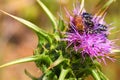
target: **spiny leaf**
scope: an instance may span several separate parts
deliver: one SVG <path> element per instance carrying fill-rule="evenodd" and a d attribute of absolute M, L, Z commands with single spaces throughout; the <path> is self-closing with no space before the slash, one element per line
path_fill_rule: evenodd
<path fill-rule="evenodd" d="M 100 0 L 96 5 L 94 8 L 92 13 L 97 13 L 98 9 L 100 9 L 106 1 L 104 0 Z"/>
<path fill-rule="evenodd" d="M 120 50 L 112 50 L 112 53 L 120 53 Z"/>
<path fill-rule="evenodd" d="M 116 1 L 117 0 L 110 0 L 102 7 L 104 8 L 109 7 L 111 4 L 112 3 Z"/>
<path fill-rule="evenodd" d="M 69 69 L 64 69 L 62 68 L 60 75 L 58 80 L 65 80 L 65 78 L 67 75 L 71 70 L 72 69 L 67 68 Z"/>
<path fill-rule="evenodd" d="M 0 66 L 0 68 L 6 67 L 12 65 L 22 63 L 35 61 L 39 59 L 40 58 L 35 56 L 31 56 L 29 57 L 28 57 L 16 60 L 9 62 Z"/>
<path fill-rule="evenodd" d="M 37 0 L 37 1 L 39 4 L 43 9 L 48 16 L 52 22 L 54 27 L 53 26 L 55 32 L 57 29 L 57 25 L 56 20 L 54 16 L 47 7 L 43 4 L 41 0 Z"/>
<path fill-rule="evenodd" d="M 81 13 L 84 7 L 84 4 L 85 0 L 82 0 L 81 3 L 80 10 L 79 11 L 79 15 Z"/>
<path fill-rule="evenodd" d="M 1 12 L 9 16 L 22 23 L 27 26 L 27 27 L 31 29 L 37 33 L 39 33 L 39 35 L 43 36 L 46 40 L 47 38 L 47 42 L 48 40 L 51 44 L 52 41 L 48 33 L 47 33 L 43 30 L 39 28 L 39 27 L 32 23 L 24 19 L 17 17 L 6 12 L 2 10 L 0 10 L 0 12 Z"/>
<path fill-rule="evenodd" d="M 61 19 L 59 19 L 59 21 L 58 26 L 61 31 L 64 31 L 65 29 L 64 21 Z"/>
<path fill-rule="evenodd" d="M 106 2 L 106 4 L 100 9 L 96 15 L 102 15 L 100 16 L 104 15 L 105 12 L 114 1 L 115 3 L 115 0 L 108 0 L 108 2 Z"/>
<path fill-rule="evenodd" d="M 39 80 L 37 78 L 33 76 L 25 69 L 25 71 L 24 71 L 27 76 L 29 77 L 33 80 Z"/>
<path fill-rule="evenodd" d="M 98 70 L 92 69 L 91 70 L 92 76 L 93 76 L 95 80 L 101 80 L 101 79 L 97 71 Z"/>
<path fill-rule="evenodd" d="M 49 66 L 48 70 L 58 65 L 62 62 L 66 60 L 66 59 L 63 58 L 63 56 L 61 56 Z M 47 71 L 46 70 L 46 72 L 47 72 Z"/>
<path fill-rule="evenodd" d="M 99 69 L 98 71 L 99 75 L 100 75 L 102 80 L 109 80 Z"/>

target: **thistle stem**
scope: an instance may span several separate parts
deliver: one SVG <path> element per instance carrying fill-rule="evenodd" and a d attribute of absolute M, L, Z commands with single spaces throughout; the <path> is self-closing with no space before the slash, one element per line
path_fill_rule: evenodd
<path fill-rule="evenodd" d="M 65 80 L 66 75 L 67 75 L 70 70 L 71 69 L 65 69 L 67 70 L 63 69 L 62 70 L 60 74 L 60 76 L 58 80 Z"/>
<path fill-rule="evenodd" d="M 94 78 L 94 80 L 101 80 L 101 79 L 96 70 L 95 69 L 91 69 L 92 75 Z"/>
<path fill-rule="evenodd" d="M 100 76 L 102 76 L 103 80 L 109 80 L 100 70 L 99 72 Z"/>

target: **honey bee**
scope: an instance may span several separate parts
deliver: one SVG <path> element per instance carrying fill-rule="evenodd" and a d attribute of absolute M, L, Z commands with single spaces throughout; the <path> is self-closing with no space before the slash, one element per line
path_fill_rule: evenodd
<path fill-rule="evenodd" d="M 107 31 L 107 26 L 106 26 L 102 24 L 98 24 L 98 27 L 100 31 Z"/>
<path fill-rule="evenodd" d="M 84 31 L 84 27 L 85 28 L 83 24 L 82 17 L 78 15 L 76 15 L 75 17 L 74 15 L 73 23 L 77 30 L 80 31 Z"/>
<path fill-rule="evenodd" d="M 91 19 L 92 19 L 92 15 L 88 13 L 83 13 L 82 15 L 84 22 L 87 26 L 87 27 L 92 28 L 94 27 L 94 24 Z"/>
<path fill-rule="evenodd" d="M 107 26 L 102 24 L 98 24 L 98 28 L 94 30 L 94 33 L 100 33 L 106 31 L 107 31 Z"/>

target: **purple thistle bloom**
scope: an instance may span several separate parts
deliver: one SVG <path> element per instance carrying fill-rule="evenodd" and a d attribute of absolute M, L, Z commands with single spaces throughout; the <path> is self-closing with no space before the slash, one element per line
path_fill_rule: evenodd
<path fill-rule="evenodd" d="M 96 15 L 92 16 L 91 14 L 87 13 L 83 7 L 84 6 L 82 3 L 81 7 L 77 7 L 73 10 L 73 14 L 72 16 L 67 12 L 70 19 L 68 32 L 66 32 L 66 38 L 64 40 L 68 42 L 68 44 L 67 48 L 72 47 L 73 47 L 73 49 L 77 52 L 81 53 L 84 59 L 84 55 L 87 54 L 89 55 L 91 59 L 95 58 L 99 61 L 103 60 L 105 62 L 104 58 L 108 58 L 112 60 L 114 59 L 110 58 L 109 54 L 110 54 L 113 48 L 113 42 L 107 38 L 107 37 L 109 33 L 108 27 L 109 27 L 104 21 L 104 19 L 105 13 L 98 16 Z"/>

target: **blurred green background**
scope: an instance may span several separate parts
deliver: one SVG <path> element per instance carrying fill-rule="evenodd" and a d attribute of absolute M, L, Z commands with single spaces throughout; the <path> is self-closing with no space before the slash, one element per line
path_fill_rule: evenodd
<path fill-rule="evenodd" d="M 14 60 L 18 58 L 20 58 L 32 55 L 33 54 L 33 50 L 36 48 L 37 44 L 37 37 L 34 32 L 33 32 L 20 23 L 9 17 L 0 13 L 0 64 L 6 63 L 6 62 Z M 21 17 L 30 21 L 38 25 L 45 30 L 49 32 L 51 32 L 52 25 L 51 22 L 46 15 L 42 9 L 37 3 L 36 0 L 0 0 L 0 9 L 1 9 L 10 13 L 17 16 Z M 35 76 L 38 77 L 41 73 L 35 66 L 35 64 L 31 62 L 32 63 L 27 63 L 15 65 L 0 69 L 0 80 L 30 80 L 24 73 L 24 69 L 26 69 L 30 72 Z M 108 37 L 111 39 L 119 39 L 114 42 L 119 46 L 120 46 L 120 40 L 119 42 L 120 36 L 120 10 L 119 6 L 120 4 L 120 0 L 116 0 L 116 2 L 111 5 L 107 12 L 106 18 L 105 19 L 108 24 L 113 23 L 113 26 L 111 27 L 115 27 L 111 32 L 110 36 Z M 78 0 L 42 0 L 44 3 L 57 18 L 59 18 L 59 14 L 61 10 L 62 10 L 64 18 L 66 18 L 65 13 L 64 7 L 65 7 L 70 11 L 72 11 L 73 7 L 73 4 Z M 117 59 L 114 63 L 108 60 L 107 63 L 107 65 L 103 64 L 102 68 L 104 73 L 105 73 L 110 80 L 120 80 L 120 61 L 118 60 Z M 93 13 L 91 12 L 96 12 L 107 0 L 85 0 L 85 7 L 88 12 Z M 101 1 L 99 7 L 96 8 L 96 4 L 97 5 L 99 1 Z"/>

